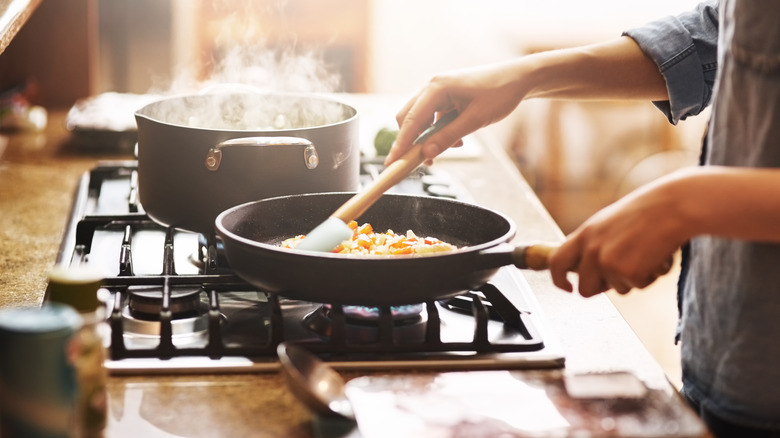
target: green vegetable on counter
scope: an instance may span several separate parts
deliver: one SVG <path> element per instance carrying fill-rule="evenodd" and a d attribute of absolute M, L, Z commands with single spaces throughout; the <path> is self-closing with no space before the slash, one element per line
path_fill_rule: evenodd
<path fill-rule="evenodd" d="M 398 133 L 398 129 L 385 128 L 381 128 L 377 133 L 374 140 L 374 145 L 377 156 L 386 156 L 389 152 L 396 138 Z"/>

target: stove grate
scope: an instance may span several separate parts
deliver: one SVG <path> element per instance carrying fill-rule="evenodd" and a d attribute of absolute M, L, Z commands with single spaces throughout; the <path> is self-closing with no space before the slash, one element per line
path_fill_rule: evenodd
<path fill-rule="evenodd" d="M 57 262 L 68 265 L 91 262 L 93 246 L 98 234 L 109 231 L 121 235 L 116 275 L 105 278 L 104 286 L 111 294 L 108 322 L 111 329 L 110 356 L 112 360 L 132 358 L 153 358 L 168 359 L 181 356 L 206 356 L 214 359 L 229 356 L 256 358 L 276 357 L 276 346 L 283 341 L 296 343 L 321 356 L 336 360 L 356 361 L 390 357 L 434 358 L 450 355 L 476 355 L 497 353 L 539 351 L 545 346 L 526 310 L 518 309 L 501 291 L 499 286 L 489 283 L 478 289 L 448 300 L 422 303 L 427 318 L 422 341 L 398 341 L 394 335 L 395 327 L 390 306 L 378 308 L 376 342 L 353 342 L 348 335 L 348 322 L 342 305 L 331 305 L 332 328 L 328 337 L 311 334 L 301 336 L 290 328 L 290 321 L 300 316 L 289 314 L 292 300 L 258 291 L 221 265 L 216 236 L 207 236 L 204 248 L 198 248 L 199 266 L 192 274 L 192 265 L 177 274 L 174 241 L 178 231 L 158 225 L 147 216 L 137 201 L 137 176 L 134 162 L 101 164 L 82 178 Z M 140 286 L 154 286 L 162 292 L 157 339 L 154 345 L 129 345 L 123 313 L 129 301 L 128 289 Z M 200 286 L 205 309 L 205 328 L 202 343 L 177 345 L 175 329 L 177 320 L 170 307 L 172 289 L 181 286 Z M 137 234 L 150 231 L 164 234 L 162 265 L 158 274 L 146 274 L 135 265 L 134 242 Z M 236 342 L 225 319 L 232 305 L 232 295 L 241 293 L 254 294 L 257 302 L 249 302 L 253 312 L 250 332 L 239 337 L 246 342 Z M 461 313 L 473 316 L 472 339 L 452 341 L 442 334 L 442 312 Z M 120 191 L 126 203 L 119 211 L 101 212 L 107 181 L 113 178 L 125 181 L 127 186 Z M 503 331 L 512 331 L 511 341 L 490 334 L 497 323 Z M 198 242 L 205 240 L 198 235 Z"/>

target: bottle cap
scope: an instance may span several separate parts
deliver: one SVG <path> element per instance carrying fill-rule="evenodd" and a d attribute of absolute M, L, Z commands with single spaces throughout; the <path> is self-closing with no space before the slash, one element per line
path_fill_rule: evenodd
<path fill-rule="evenodd" d="M 39 308 L 35 307 L 13 307 L 0 310 L 0 336 L 6 336 L 10 334 L 34 336 L 40 338 L 46 338 L 47 336 L 64 334 L 68 336 L 81 325 L 81 318 L 76 311 L 69 306 L 58 303 L 46 303 Z"/>
<path fill-rule="evenodd" d="M 86 267 L 73 267 L 69 268 L 59 267 L 54 267 L 49 274 L 49 283 L 46 294 L 51 302 L 56 302 L 66 304 L 71 306 L 82 313 L 93 312 L 102 305 L 98 297 L 98 291 L 102 284 L 103 276 L 93 269 Z"/>

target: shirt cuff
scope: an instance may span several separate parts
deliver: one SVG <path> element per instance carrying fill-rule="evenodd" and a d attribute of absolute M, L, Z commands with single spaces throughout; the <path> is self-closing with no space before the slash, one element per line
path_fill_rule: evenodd
<path fill-rule="evenodd" d="M 654 61 L 665 79 L 669 100 L 653 102 L 667 117 L 670 123 L 675 124 L 689 116 L 698 114 L 708 105 L 711 97 L 711 85 L 705 81 L 704 68 L 705 63 L 700 57 L 690 32 L 675 16 L 665 19 L 654 21 L 639 28 L 628 30 L 622 34 L 634 40 L 645 54 Z"/>

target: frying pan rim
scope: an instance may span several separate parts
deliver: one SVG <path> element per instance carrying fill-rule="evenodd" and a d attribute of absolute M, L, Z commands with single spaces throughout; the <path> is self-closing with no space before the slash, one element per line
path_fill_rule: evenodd
<path fill-rule="evenodd" d="M 382 195 L 401 198 L 425 198 L 447 203 L 460 204 L 470 208 L 476 208 L 494 215 L 506 222 L 508 229 L 502 236 L 486 242 L 459 248 L 457 251 L 428 254 L 424 255 L 359 255 L 309 251 L 281 247 L 240 236 L 226 228 L 223 223 L 224 219 L 235 211 L 248 208 L 252 205 L 286 199 L 340 195 L 354 195 L 356 192 L 319 192 L 279 196 L 251 201 L 228 208 L 217 216 L 214 223 L 218 233 L 229 237 L 235 241 L 248 246 L 281 254 L 312 258 L 330 258 L 342 260 L 365 261 L 380 260 L 386 263 L 390 260 L 405 261 L 412 260 L 458 256 L 482 251 L 508 242 L 516 235 L 516 225 L 512 219 L 502 213 L 486 207 L 456 199 L 450 199 L 408 194 L 399 194 L 393 193 Z"/>
<path fill-rule="evenodd" d="M 218 128 L 200 127 L 167 121 L 158 116 L 146 113 L 150 107 L 160 105 L 164 102 L 177 99 L 182 100 L 189 98 L 197 98 L 218 95 L 250 95 L 250 92 L 233 92 L 198 94 L 185 94 L 173 96 L 165 96 L 148 103 L 134 112 L 134 116 L 146 119 L 152 122 L 162 125 L 185 129 L 200 131 L 234 133 L 239 133 L 244 136 L 282 135 L 295 133 L 307 130 L 337 126 L 346 124 L 360 116 L 360 111 L 354 106 L 343 100 L 321 93 L 311 93 L 268 91 L 255 93 L 255 94 L 269 96 L 280 96 L 306 98 L 315 98 L 322 101 L 328 101 L 342 105 L 353 112 L 350 116 L 336 122 L 312 126 L 281 129 L 265 129 L 261 130 L 255 129 Z"/>

